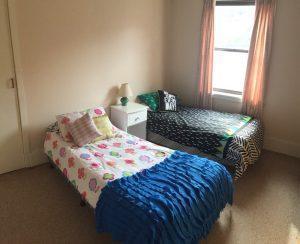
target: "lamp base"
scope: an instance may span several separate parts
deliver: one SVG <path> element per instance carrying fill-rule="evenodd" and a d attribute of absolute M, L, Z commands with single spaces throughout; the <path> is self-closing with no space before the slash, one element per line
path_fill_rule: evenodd
<path fill-rule="evenodd" d="M 127 97 L 123 97 L 120 99 L 122 106 L 126 106 L 129 100 Z"/>

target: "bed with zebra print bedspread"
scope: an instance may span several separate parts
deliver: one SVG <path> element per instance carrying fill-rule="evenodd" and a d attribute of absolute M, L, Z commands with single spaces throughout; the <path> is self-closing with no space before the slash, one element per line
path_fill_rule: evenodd
<path fill-rule="evenodd" d="M 235 178 L 239 178 L 246 170 L 250 164 L 254 164 L 258 159 L 262 150 L 263 138 L 263 129 L 261 123 L 257 120 L 251 118 L 251 117 L 238 114 L 223 113 L 214 111 L 201 109 L 192 107 L 180 106 L 177 112 L 148 112 L 147 128 L 148 132 L 152 132 L 170 140 L 185 146 L 196 148 L 201 152 L 215 157 L 235 166 Z M 152 142 L 159 144 L 157 140 Z"/>

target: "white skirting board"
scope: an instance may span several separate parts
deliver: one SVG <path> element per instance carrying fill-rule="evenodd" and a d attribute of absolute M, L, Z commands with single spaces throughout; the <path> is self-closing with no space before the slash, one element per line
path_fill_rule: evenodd
<path fill-rule="evenodd" d="M 264 142 L 264 147 L 267 151 L 268 150 L 284 154 L 295 157 L 300 158 L 300 144 L 283 140 L 276 138 L 269 137 L 265 137 Z"/>

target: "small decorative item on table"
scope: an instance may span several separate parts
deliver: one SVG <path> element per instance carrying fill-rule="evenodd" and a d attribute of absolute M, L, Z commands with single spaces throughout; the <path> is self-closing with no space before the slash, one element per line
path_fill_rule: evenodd
<path fill-rule="evenodd" d="M 126 106 L 129 100 L 128 97 L 132 96 L 133 94 L 131 89 L 128 83 L 125 83 L 121 84 L 121 86 L 119 90 L 119 94 L 118 94 L 121 98 L 121 102 L 122 106 Z"/>

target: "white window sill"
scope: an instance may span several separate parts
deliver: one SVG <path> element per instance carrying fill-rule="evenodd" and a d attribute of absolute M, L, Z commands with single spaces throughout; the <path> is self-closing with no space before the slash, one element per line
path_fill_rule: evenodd
<path fill-rule="evenodd" d="M 242 101 L 242 95 L 240 95 L 229 93 L 221 92 L 217 91 L 213 91 L 212 96 L 214 97 L 212 98 L 227 100 L 232 102 L 236 102 L 241 103 Z"/>

